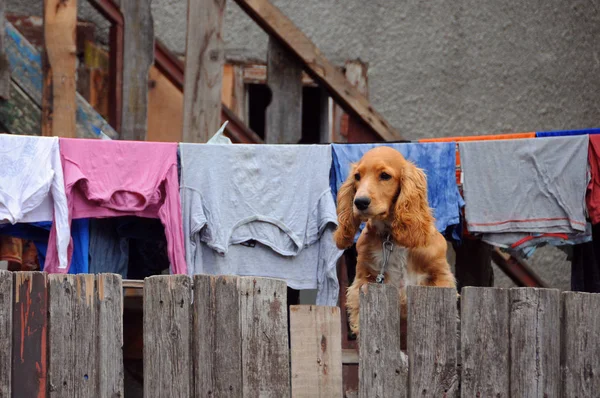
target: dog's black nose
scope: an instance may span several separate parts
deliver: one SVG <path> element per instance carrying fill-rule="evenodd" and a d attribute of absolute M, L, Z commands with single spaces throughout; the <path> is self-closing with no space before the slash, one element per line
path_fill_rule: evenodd
<path fill-rule="evenodd" d="M 366 197 L 358 197 L 360 198 L 355 198 L 354 203 L 357 208 L 358 209 L 362 211 L 367 209 L 369 206 L 371 202 L 370 198 Z"/>

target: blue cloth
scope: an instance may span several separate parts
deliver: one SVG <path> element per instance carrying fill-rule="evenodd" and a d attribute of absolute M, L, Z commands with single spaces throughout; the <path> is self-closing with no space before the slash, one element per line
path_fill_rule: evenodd
<path fill-rule="evenodd" d="M 4 235 L 8 235 L 27 240 L 33 241 L 38 253 L 38 257 L 40 264 L 40 268 L 44 270 L 44 264 L 48 246 L 49 235 L 52 223 L 50 222 L 41 222 L 37 223 L 19 223 L 14 225 L 8 224 L 0 226 L 0 233 Z M 72 221 L 71 230 L 71 234 L 73 241 L 73 256 L 69 270 L 69 274 L 89 273 L 89 219 L 77 219 Z"/>
<path fill-rule="evenodd" d="M 594 129 L 571 130 L 556 131 L 536 132 L 536 137 L 543 137 L 564 136 L 580 135 L 591 134 L 600 134 L 600 128 L 592 128 Z"/>
<path fill-rule="evenodd" d="M 464 206 L 464 202 L 459 192 L 456 180 L 456 143 L 452 142 L 437 143 L 360 144 L 332 144 L 332 167 L 330 173 L 330 185 L 335 200 L 337 200 L 337 192 L 348 176 L 351 164 L 357 162 L 369 150 L 378 146 L 385 145 L 396 149 L 407 159 L 423 170 L 427 176 L 429 205 L 432 209 L 436 222 L 436 228 L 443 233 L 451 232 L 455 239 L 459 234 L 458 227 L 460 223 L 460 209 Z M 357 233 L 355 240 L 359 238 Z"/>

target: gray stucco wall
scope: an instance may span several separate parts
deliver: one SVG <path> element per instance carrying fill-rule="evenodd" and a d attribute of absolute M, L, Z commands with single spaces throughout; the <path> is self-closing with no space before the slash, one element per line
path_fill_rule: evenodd
<path fill-rule="evenodd" d="M 595 0 L 579 1 L 549 0 L 545 1 L 473 0 L 388 1 L 382 0 L 272 0 L 275 4 L 299 26 L 333 62 L 341 64 L 348 59 L 360 59 L 368 64 L 370 100 L 379 112 L 408 139 L 428 137 L 579 128 L 600 126 L 600 4 Z M 223 27 L 228 56 L 265 58 L 267 36 L 230 0 Z M 152 0 L 156 35 L 177 52 L 184 54 L 187 0 Z M 543 248 L 532 261 L 537 270 L 556 287 L 569 288 L 569 264 L 564 261 L 565 255 L 556 249 Z M 8 0 L 8 12 L 41 13 L 42 0 Z M 106 26 L 85 1 L 80 0 L 80 16 Z"/>

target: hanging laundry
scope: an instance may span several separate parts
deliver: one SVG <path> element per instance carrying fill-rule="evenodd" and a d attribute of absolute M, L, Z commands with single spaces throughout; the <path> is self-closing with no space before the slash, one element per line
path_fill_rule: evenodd
<path fill-rule="evenodd" d="M 590 170 L 590 182 L 587 188 L 586 199 L 587 207 L 592 224 L 596 225 L 600 223 L 600 135 L 589 135 L 589 143 L 588 158 Z"/>
<path fill-rule="evenodd" d="M 508 248 L 534 244 L 537 239 L 541 243 L 551 242 L 551 238 L 559 238 L 567 233 L 567 239 L 561 239 L 561 243 L 576 243 L 590 239 L 586 232 L 585 191 L 588 182 L 587 171 L 588 136 L 559 137 L 513 140 L 465 142 L 459 144 L 464 181 L 463 190 L 466 204 L 465 209 L 466 223 L 470 233 L 481 234 L 484 241 L 497 246 Z"/>
<path fill-rule="evenodd" d="M 59 149 L 59 142 L 57 137 L 43 137 L 0 134 L 0 222 L 15 224 L 19 222 L 38 222 L 55 220 L 55 233 L 57 237 L 53 244 L 57 253 L 57 268 L 67 270 L 67 252 L 70 236 L 67 202 Z"/>
<path fill-rule="evenodd" d="M 169 258 L 171 262 L 171 272 L 175 274 L 186 273 L 185 253 L 181 220 L 181 208 L 177 175 L 177 143 L 157 143 L 122 141 L 72 139 L 60 139 L 60 149 L 65 177 L 66 192 L 71 218 L 100 218 L 126 216 L 134 216 L 160 219 L 164 225 L 167 238 Z M 46 269 L 52 272 L 66 272 L 58 268 L 52 246 L 55 235 L 53 230 L 50 236 L 50 247 L 46 261 Z"/>
<path fill-rule="evenodd" d="M 545 137 L 561 136 L 584 135 L 591 135 L 600 133 L 600 129 L 583 129 L 579 130 L 572 130 L 552 131 L 536 132 L 536 137 L 542 138 Z"/>
<path fill-rule="evenodd" d="M 458 189 L 455 176 L 456 158 L 456 145 L 453 141 L 446 143 L 436 143 L 418 144 L 414 143 L 394 144 L 332 144 L 332 155 L 333 159 L 330 182 L 332 192 L 336 200 L 337 192 L 347 177 L 350 171 L 351 164 L 360 160 L 367 151 L 377 146 L 386 145 L 398 150 L 406 159 L 412 162 L 418 167 L 424 170 L 427 177 L 428 195 L 429 206 L 432 208 L 438 231 L 443 233 L 459 225 L 460 219 L 460 210 L 464 203 Z M 364 225 L 362 225 L 355 238 L 356 242 Z"/>
<path fill-rule="evenodd" d="M 339 288 L 336 273 L 336 262 L 343 252 L 336 248 L 332 236 L 337 224 L 336 208 L 330 191 L 328 178 L 331 164 L 331 147 L 326 145 L 213 145 L 180 144 L 182 167 L 182 197 L 188 268 L 190 274 L 206 273 L 262 276 L 285 279 L 290 287 L 296 289 L 318 289 L 317 304 L 336 305 Z M 206 247 L 214 252 L 206 255 Z"/>

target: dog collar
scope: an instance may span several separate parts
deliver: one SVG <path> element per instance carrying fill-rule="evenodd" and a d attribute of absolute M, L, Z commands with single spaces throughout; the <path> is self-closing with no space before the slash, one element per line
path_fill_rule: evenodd
<path fill-rule="evenodd" d="M 383 259 L 381 268 L 379 273 L 376 278 L 376 283 L 380 284 L 384 283 L 385 278 L 384 273 L 391 254 L 393 250 L 394 246 L 393 241 L 392 243 L 390 234 L 388 234 L 382 244 L 383 248 Z"/>

